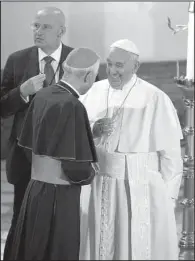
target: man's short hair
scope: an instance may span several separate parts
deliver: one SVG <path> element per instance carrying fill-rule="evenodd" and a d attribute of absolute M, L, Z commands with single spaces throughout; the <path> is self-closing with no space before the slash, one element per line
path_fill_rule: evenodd
<path fill-rule="evenodd" d="M 85 75 L 89 72 L 92 72 L 97 75 L 100 63 L 100 58 L 98 54 L 92 50 L 88 48 L 86 48 L 80 47 L 82 48 L 77 48 L 70 52 L 63 64 L 64 73 L 65 75 L 69 74 L 73 74 L 77 76 L 77 77 L 81 77 Z"/>

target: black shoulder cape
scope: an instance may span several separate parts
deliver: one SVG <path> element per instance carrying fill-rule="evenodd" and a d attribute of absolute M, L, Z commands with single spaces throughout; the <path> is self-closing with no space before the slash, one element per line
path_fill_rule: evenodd
<path fill-rule="evenodd" d="M 36 94 L 29 107 L 24 121 L 21 133 L 18 139 L 18 144 L 23 147 L 30 148 L 36 155 L 42 155 L 64 160 L 97 162 L 97 157 L 95 147 L 86 110 L 82 103 L 78 99 L 78 95 L 69 86 L 62 82 L 59 82 L 59 85 L 54 85 L 43 89 Z"/>

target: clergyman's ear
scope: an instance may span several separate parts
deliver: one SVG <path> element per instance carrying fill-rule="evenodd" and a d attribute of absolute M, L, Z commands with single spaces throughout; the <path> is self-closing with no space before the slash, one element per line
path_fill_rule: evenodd
<path fill-rule="evenodd" d="M 89 71 L 85 74 L 84 79 L 85 84 L 86 83 L 91 81 L 92 76 L 92 72 L 90 71 Z"/>

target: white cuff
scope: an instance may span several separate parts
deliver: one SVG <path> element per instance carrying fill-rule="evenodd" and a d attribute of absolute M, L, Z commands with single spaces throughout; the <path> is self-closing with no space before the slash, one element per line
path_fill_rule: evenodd
<path fill-rule="evenodd" d="M 29 101 L 29 96 L 25 97 L 21 95 L 23 94 L 20 94 L 21 98 L 23 99 L 25 103 L 28 103 Z"/>

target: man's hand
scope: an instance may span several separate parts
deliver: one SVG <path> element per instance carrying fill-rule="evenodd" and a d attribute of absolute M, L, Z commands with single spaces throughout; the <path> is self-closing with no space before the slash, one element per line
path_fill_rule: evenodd
<path fill-rule="evenodd" d="M 176 199 L 172 198 L 171 198 L 173 205 L 174 208 L 176 208 Z"/>
<path fill-rule="evenodd" d="M 92 132 L 93 132 L 94 137 L 99 137 L 103 134 L 108 134 L 108 135 L 112 132 L 114 125 L 113 121 L 111 120 L 113 119 L 107 118 L 103 118 L 98 120 L 97 120 L 94 125 L 93 128 Z"/>
<path fill-rule="evenodd" d="M 95 163 L 91 163 L 92 166 L 95 171 L 95 173 L 98 173 L 100 170 L 99 164 L 96 162 Z"/>
<path fill-rule="evenodd" d="M 38 91 L 43 88 L 43 83 L 45 79 L 45 74 L 41 74 L 37 75 L 29 79 L 23 83 L 20 87 L 20 91 L 21 95 L 25 98 L 36 93 Z"/>

